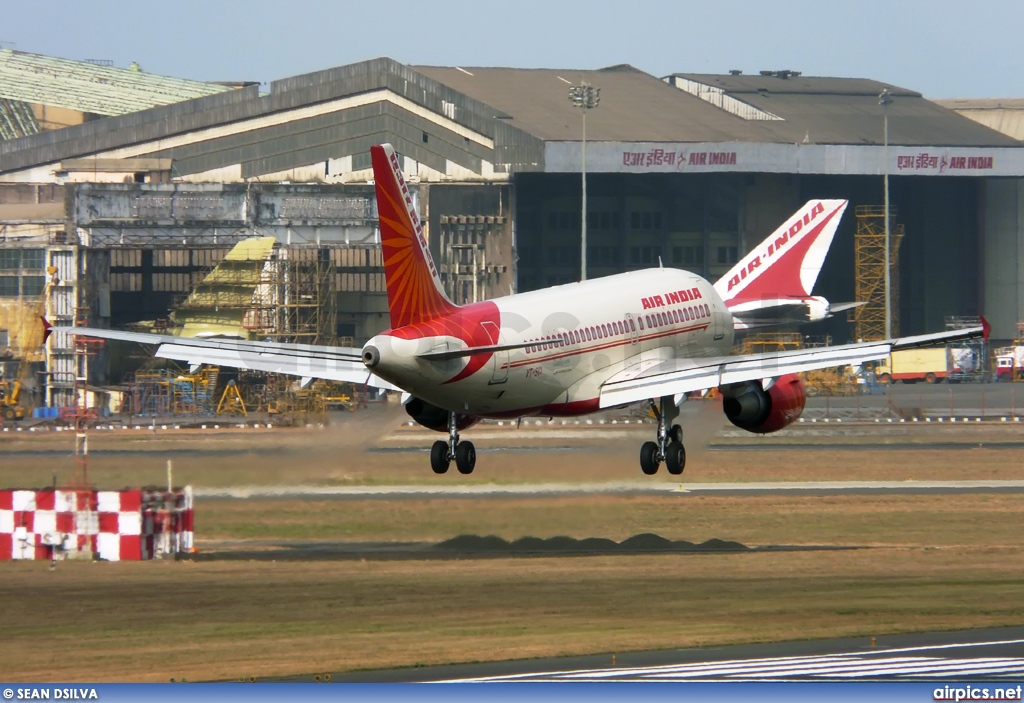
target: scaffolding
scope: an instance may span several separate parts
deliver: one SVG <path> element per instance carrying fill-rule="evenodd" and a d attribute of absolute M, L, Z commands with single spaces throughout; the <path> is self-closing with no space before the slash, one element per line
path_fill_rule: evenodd
<path fill-rule="evenodd" d="M 334 266 L 328 249 L 290 248 L 273 248 L 268 257 L 225 259 L 209 272 L 190 294 L 175 307 L 170 319 L 180 327 L 224 334 L 234 333 L 263 341 L 325 345 L 335 345 L 337 320 Z"/>
<path fill-rule="evenodd" d="M 141 416 L 184 415 L 210 415 L 214 413 L 216 402 L 216 391 L 219 379 L 219 367 L 206 367 L 193 374 L 188 374 L 172 369 L 139 370 L 129 383 L 128 407 L 130 414 Z"/>
<path fill-rule="evenodd" d="M 947 349 L 948 369 L 947 382 L 981 382 L 985 380 L 987 373 L 988 351 L 988 345 L 985 339 L 971 339 L 947 343 Z M 983 326 L 980 316 L 946 316 L 945 321 L 946 330 L 961 330 Z"/>
<path fill-rule="evenodd" d="M 855 259 L 855 301 L 866 303 L 853 309 L 850 314 L 855 325 L 855 338 L 864 341 L 877 341 L 885 338 L 885 212 L 884 206 L 856 206 Z M 899 328 L 899 295 L 898 254 L 901 241 L 904 235 L 904 225 L 893 223 L 896 213 L 895 207 L 890 207 L 890 294 L 892 334 L 897 336 Z"/>

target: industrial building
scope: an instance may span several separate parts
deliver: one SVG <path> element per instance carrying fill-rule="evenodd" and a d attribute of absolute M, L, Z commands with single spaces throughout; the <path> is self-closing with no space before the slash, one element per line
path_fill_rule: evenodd
<path fill-rule="evenodd" d="M 678 74 L 659 79 L 625 64 L 595 71 L 411 66 L 381 58 L 272 82 L 266 95 L 253 84 L 0 141 L 0 240 L 3 248 L 46 252 L 42 264 L 62 266 L 48 306 L 58 326 L 86 319 L 92 324 L 118 326 L 165 317 L 237 241 L 272 235 L 284 250 L 320 250 L 314 259 L 329 262 L 334 335 L 361 341 L 388 326 L 368 147 L 390 141 L 401 154 L 446 289 L 460 303 L 576 280 L 580 270 L 582 131 L 586 121 L 588 277 L 657 265 L 685 267 L 714 280 L 809 198 L 845 198 L 852 202 L 815 291 L 834 301 L 852 300 L 857 290 L 854 243 L 857 205 L 881 210 L 883 171 L 889 169 L 894 223 L 903 233 L 899 253 L 899 331 L 906 334 L 941 329 L 947 316 L 986 314 L 997 337 L 1012 338 L 1024 309 L 1024 144 L 909 90 L 869 80 L 808 77 L 792 71 L 721 75 Z M 75 375 L 70 345 L 58 332 L 50 343 L 47 372 L 54 402 L 61 402 L 60 379 Z M 0 283 L 12 298 L 16 279 L 22 298 L 38 287 L 42 269 L 20 265 L 0 274 Z M 600 104 L 584 112 L 568 101 L 568 88 L 585 83 L 600 89 Z M 841 342 L 854 334 L 845 320 L 830 320 L 823 328 Z M 877 99 L 884 88 L 894 99 L 884 109 Z"/>

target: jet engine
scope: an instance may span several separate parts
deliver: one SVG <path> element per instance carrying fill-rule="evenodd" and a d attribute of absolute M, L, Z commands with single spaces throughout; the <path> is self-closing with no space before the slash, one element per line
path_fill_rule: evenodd
<path fill-rule="evenodd" d="M 763 434 L 779 431 L 798 419 L 804 409 L 806 397 L 802 381 L 797 374 L 788 374 L 778 378 L 766 391 L 758 381 L 749 381 L 720 387 L 723 394 L 723 408 L 726 416 L 732 424 L 749 432 Z"/>
<path fill-rule="evenodd" d="M 405 405 L 406 412 L 416 423 L 429 429 L 440 432 L 448 432 L 448 411 L 427 402 L 417 397 L 412 397 Z M 477 423 L 480 419 L 474 415 L 457 414 L 457 426 L 460 431 Z"/>

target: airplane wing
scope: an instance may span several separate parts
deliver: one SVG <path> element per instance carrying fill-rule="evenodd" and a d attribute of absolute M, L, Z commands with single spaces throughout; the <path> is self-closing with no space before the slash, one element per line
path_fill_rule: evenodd
<path fill-rule="evenodd" d="M 72 327 L 66 331 L 70 334 L 106 339 L 126 341 L 158 346 L 156 357 L 185 362 L 191 365 L 208 364 L 243 369 L 354 383 L 391 390 L 402 390 L 370 373 L 363 364 L 360 349 L 353 348 L 252 341 L 218 337 L 192 338 L 101 329 Z"/>
<path fill-rule="evenodd" d="M 987 336 L 987 325 L 974 328 L 880 341 L 770 353 L 721 357 L 642 360 L 609 379 L 602 386 L 600 392 L 600 408 L 606 408 L 661 397 L 708 389 L 727 384 L 778 377 L 785 374 L 802 372 L 816 369 L 858 364 L 883 359 L 896 350 L 934 346 Z"/>

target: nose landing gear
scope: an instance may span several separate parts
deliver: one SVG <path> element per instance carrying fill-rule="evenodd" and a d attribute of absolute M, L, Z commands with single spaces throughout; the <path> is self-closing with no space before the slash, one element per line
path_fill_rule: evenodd
<path fill-rule="evenodd" d="M 648 441 L 641 446 L 640 457 L 641 470 L 647 475 L 656 475 L 661 462 L 665 462 L 667 471 L 673 475 L 681 475 L 685 467 L 686 453 L 682 442 L 683 436 L 682 428 L 678 423 L 667 427 L 678 415 L 678 409 L 672 396 L 665 396 L 660 399 L 660 407 L 652 400 L 650 404 L 653 412 L 658 421 L 657 441 Z"/>
<path fill-rule="evenodd" d="M 457 417 L 455 412 L 448 412 L 448 424 L 449 438 L 447 442 L 439 440 L 432 445 L 430 462 L 432 470 L 437 474 L 446 474 L 452 460 L 456 463 L 457 470 L 462 474 L 467 475 L 472 473 L 475 467 L 476 459 L 476 453 L 474 445 L 469 441 L 460 442 L 457 423 Z"/>

